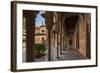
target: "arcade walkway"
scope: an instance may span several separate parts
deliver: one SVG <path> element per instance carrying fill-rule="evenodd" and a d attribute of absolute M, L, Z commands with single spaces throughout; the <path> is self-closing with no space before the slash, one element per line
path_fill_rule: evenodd
<path fill-rule="evenodd" d="M 38 12 L 39 11 L 35 12 L 37 11 L 32 11 L 24 10 L 23 14 L 24 18 L 27 18 L 27 21 L 25 21 L 26 33 L 28 35 L 22 35 L 25 36 L 25 40 L 26 44 L 25 49 L 26 47 L 25 53 L 24 51 L 22 52 L 26 54 L 25 55 L 23 54 L 23 61 L 25 60 L 25 62 L 32 62 L 49 61 L 55 61 L 70 60 L 74 60 L 87 59 L 91 59 L 91 49 L 90 45 L 91 31 L 90 25 L 91 19 L 91 14 L 87 13 L 73 13 L 57 12 L 47 11 L 45 12 L 47 13 L 43 14 L 43 18 L 44 16 L 46 20 L 46 40 L 45 42 L 47 46 L 48 50 L 47 49 L 45 53 L 46 55 L 40 58 L 36 58 L 35 55 L 35 24 L 34 26 L 35 22 L 35 18 Z M 67 48 L 65 48 L 69 45 L 75 47 L 71 49 Z M 52 47 L 53 44 L 56 47 Z M 59 53 L 62 51 L 62 54 Z M 77 48 L 76 50 L 74 49 Z M 86 56 L 87 58 L 85 58 Z M 63 50 L 64 49 L 66 50 Z M 25 56 L 26 55 L 26 58 Z M 24 58 L 25 57 L 25 59 Z"/>
<path fill-rule="evenodd" d="M 53 48 L 52 49 L 52 54 L 51 52 L 52 57 L 51 55 L 51 61 L 59 61 L 72 60 L 78 60 L 87 59 L 87 58 L 83 56 L 80 52 L 75 49 L 70 49 L 66 48 L 62 53 L 61 55 L 59 52 L 59 58 L 57 58 L 57 49 Z M 45 56 L 35 60 L 37 62 L 43 61 L 47 61 L 48 56 L 46 54 Z"/>
<path fill-rule="evenodd" d="M 62 60 L 60 61 L 67 60 L 81 60 L 79 59 L 83 60 L 81 59 L 86 59 L 80 52 L 75 49 L 66 49 L 61 53 L 63 54 L 59 54 L 59 58 L 56 57 L 57 53 L 53 53 L 52 56 L 52 60 L 55 61 L 59 61 Z"/>

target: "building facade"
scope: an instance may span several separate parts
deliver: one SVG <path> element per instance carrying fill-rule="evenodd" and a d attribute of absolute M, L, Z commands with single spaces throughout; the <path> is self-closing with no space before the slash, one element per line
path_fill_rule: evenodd
<path fill-rule="evenodd" d="M 46 38 L 46 26 L 44 25 L 40 25 L 42 26 L 35 27 L 35 42 L 36 44 L 40 44 L 43 43 L 43 39 L 45 42 Z"/>

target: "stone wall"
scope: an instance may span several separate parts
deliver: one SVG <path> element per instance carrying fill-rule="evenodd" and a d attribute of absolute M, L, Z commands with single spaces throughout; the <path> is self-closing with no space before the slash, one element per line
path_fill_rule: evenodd
<path fill-rule="evenodd" d="M 85 57 L 86 55 L 86 21 L 85 21 L 83 16 L 81 14 L 80 16 L 79 29 L 79 43 L 80 45 L 79 50 Z"/>

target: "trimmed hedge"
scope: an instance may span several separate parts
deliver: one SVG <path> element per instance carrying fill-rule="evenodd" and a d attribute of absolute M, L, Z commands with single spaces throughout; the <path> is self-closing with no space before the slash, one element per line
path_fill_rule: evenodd
<path fill-rule="evenodd" d="M 40 56 L 39 57 L 43 56 L 46 49 L 44 45 L 42 44 L 35 44 L 35 53 L 36 57 Z"/>

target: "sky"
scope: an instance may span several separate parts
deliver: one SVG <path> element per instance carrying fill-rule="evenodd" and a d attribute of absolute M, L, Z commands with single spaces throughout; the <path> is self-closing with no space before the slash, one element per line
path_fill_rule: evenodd
<path fill-rule="evenodd" d="M 43 24 L 44 26 L 45 24 L 45 18 L 40 15 L 46 12 L 45 11 L 41 11 L 36 15 L 35 22 L 36 26 L 39 26 Z"/>

